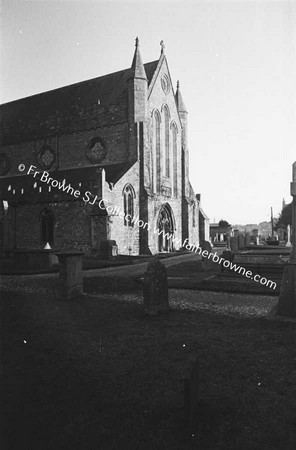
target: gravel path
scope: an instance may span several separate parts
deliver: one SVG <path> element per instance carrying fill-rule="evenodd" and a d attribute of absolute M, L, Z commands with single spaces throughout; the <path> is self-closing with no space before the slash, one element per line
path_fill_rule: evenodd
<path fill-rule="evenodd" d="M 170 306 L 175 310 L 182 309 L 207 311 L 229 316 L 244 317 L 265 317 L 277 303 L 278 299 L 273 296 L 249 295 L 233 294 L 221 292 L 198 291 L 177 289 L 169 289 L 169 298 Z M 141 295 L 133 294 L 102 294 L 103 298 L 107 298 L 111 301 L 136 302 L 140 304 L 144 301 Z M 94 301 L 102 296 L 95 294 L 88 294 Z"/>
<path fill-rule="evenodd" d="M 170 306 L 174 309 L 205 310 L 220 314 L 243 317 L 256 317 L 265 316 L 277 304 L 278 298 L 273 296 L 251 295 L 220 292 L 215 292 L 181 289 L 169 289 Z M 0 287 L 3 296 L 7 292 L 16 292 L 21 294 L 42 295 L 50 297 L 58 295 L 58 273 L 51 273 L 53 274 L 1 276 Z M 118 277 L 122 277 L 137 276 L 144 272 L 148 262 L 135 265 L 115 267 L 102 269 L 94 269 L 83 272 L 83 278 L 110 278 L 110 283 Z M 142 303 L 142 295 L 135 293 L 112 293 L 108 294 L 104 293 L 100 294 L 88 294 L 88 298 L 96 299 L 102 297 L 110 299 L 110 301 L 118 301 Z M 199 259 L 198 255 L 190 254 L 169 258 L 163 261 L 167 267 L 173 265 L 193 259 Z"/>

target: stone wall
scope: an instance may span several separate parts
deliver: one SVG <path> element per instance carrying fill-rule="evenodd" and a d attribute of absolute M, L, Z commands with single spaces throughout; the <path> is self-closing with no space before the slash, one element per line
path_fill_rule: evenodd
<path fill-rule="evenodd" d="M 44 248 L 44 243 L 42 243 L 40 213 L 45 207 L 52 211 L 55 220 L 54 231 L 54 243 L 52 248 L 57 249 L 78 249 L 90 254 L 91 248 L 91 207 L 82 201 L 75 200 L 70 202 L 52 203 L 46 204 L 40 203 L 19 205 L 16 209 L 16 244 L 17 248 L 25 248 L 32 249 Z"/>
<path fill-rule="evenodd" d="M 130 152 L 129 131 L 127 124 L 118 124 L 105 128 L 97 128 L 69 134 L 65 134 L 46 137 L 32 141 L 28 141 L 7 146 L 1 147 L 1 151 L 5 152 L 9 157 L 12 163 L 11 170 L 7 173 L 6 177 L 20 174 L 18 167 L 20 163 L 25 164 L 27 169 L 33 164 L 41 173 L 44 169 L 49 171 L 83 167 L 90 167 L 94 165 L 88 159 L 86 153 L 87 146 L 92 139 L 98 137 L 102 138 L 106 142 L 107 153 L 105 157 L 99 164 L 114 164 L 126 162 L 136 158 L 134 152 Z M 52 150 L 55 155 L 55 160 L 49 169 L 42 168 L 38 162 L 38 152 L 47 144 Z"/>

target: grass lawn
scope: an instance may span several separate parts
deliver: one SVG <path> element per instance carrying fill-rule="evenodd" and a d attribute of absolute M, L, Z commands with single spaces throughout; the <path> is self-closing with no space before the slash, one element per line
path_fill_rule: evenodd
<path fill-rule="evenodd" d="M 237 449 L 296 449 L 296 330 L 294 325 L 266 321 L 261 318 L 249 318 L 221 315 L 213 312 L 174 308 L 168 315 L 149 319 L 143 315 L 143 307 L 133 299 L 140 293 L 138 285 L 123 279 L 111 284 L 100 279 L 100 296 L 88 296 L 68 302 L 41 294 L 1 293 L 2 370 L 1 407 L 4 414 L 4 449 L 41 450 L 79 449 L 83 450 L 116 449 L 138 450 Z M 190 360 L 197 357 L 200 362 L 200 411 L 192 430 L 185 426 L 183 418 L 183 376 Z M 85 279 L 85 289 L 90 292 L 95 290 L 96 279 Z"/>

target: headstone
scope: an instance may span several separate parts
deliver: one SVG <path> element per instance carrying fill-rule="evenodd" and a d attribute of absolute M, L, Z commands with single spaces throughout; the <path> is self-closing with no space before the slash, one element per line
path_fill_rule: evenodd
<path fill-rule="evenodd" d="M 192 425 L 193 420 L 198 410 L 199 394 L 199 364 L 198 360 L 195 360 L 189 371 L 189 373 L 185 376 L 184 381 L 184 417 L 187 424 Z"/>
<path fill-rule="evenodd" d="M 202 251 L 208 251 L 206 252 L 211 253 L 213 248 L 212 247 L 211 243 L 208 241 L 202 241 L 201 245 Z M 205 258 L 207 257 L 202 257 Z"/>
<path fill-rule="evenodd" d="M 250 235 L 249 233 L 245 233 L 245 245 L 246 247 L 250 246 Z"/>
<path fill-rule="evenodd" d="M 238 236 L 232 236 L 230 239 L 230 243 L 232 253 L 233 252 L 237 252 L 239 248 L 238 245 Z"/>
<path fill-rule="evenodd" d="M 222 258 L 224 258 L 224 259 L 232 262 L 234 258 L 234 253 L 228 250 L 224 250 L 222 254 Z"/>
<path fill-rule="evenodd" d="M 148 265 L 146 270 L 143 276 L 143 287 L 144 309 L 145 314 L 150 315 L 156 315 L 160 312 L 165 312 L 169 310 L 168 289 L 166 267 L 159 260 L 156 256 Z"/>
<path fill-rule="evenodd" d="M 238 244 L 239 250 L 241 250 L 245 248 L 245 240 L 244 235 L 240 233 L 238 236 Z"/>
<path fill-rule="evenodd" d="M 83 294 L 82 264 L 82 258 L 83 252 L 62 252 L 57 254 L 59 261 L 60 265 L 59 272 L 59 297 L 62 299 L 70 299 L 78 297 Z"/>
<path fill-rule="evenodd" d="M 202 241 L 201 245 L 202 251 L 203 252 L 201 253 L 205 252 L 204 255 L 202 254 L 202 262 L 201 265 L 202 269 L 206 271 L 211 269 L 216 264 L 211 260 L 213 259 L 209 259 L 208 256 L 211 252 L 212 254 L 213 249 L 210 242 L 208 241 Z"/>
<path fill-rule="evenodd" d="M 291 232 L 290 225 L 287 225 L 287 238 L 286 247 L 290 247 L 292 246 L 291 241 Z"/>
<path fill-rule="evenodd" d="M 255 245 L 259 246 L 260 244 L 259 240 L 259 236 L 256 236 L 255 241 Z"/>

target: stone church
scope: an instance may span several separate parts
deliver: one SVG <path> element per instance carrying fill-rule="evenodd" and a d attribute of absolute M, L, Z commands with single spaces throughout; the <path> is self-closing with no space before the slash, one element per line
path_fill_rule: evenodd
<path fill-rule="evenodd" d="M 1 192 L 0 243 L 2 249 L 43 249 L 48 242 L 53 250 L 71 249 L 82 250 L 88 255 L 102 255 L 107 243 L 116 241 L 119 254 L 152 254 L 180 249 L 185 238 L 193 245 L 199 246 L 199 201 L 192 188 L 189 179 L 189 158 L 187 125 L 188 115 L 178 82 L 175 92 L 162 42 L 159 60 L 143 64 L 137 38 L 131 68 L 1 105 L 0 188 Z M 41 179 L 42 172 L 56 182 L 44 182 L 46 175 Z M 61 183 L 72 186 L 70 190 L 60 189 Z M 80 193 L 73 196 L 73 189 Z"/>

